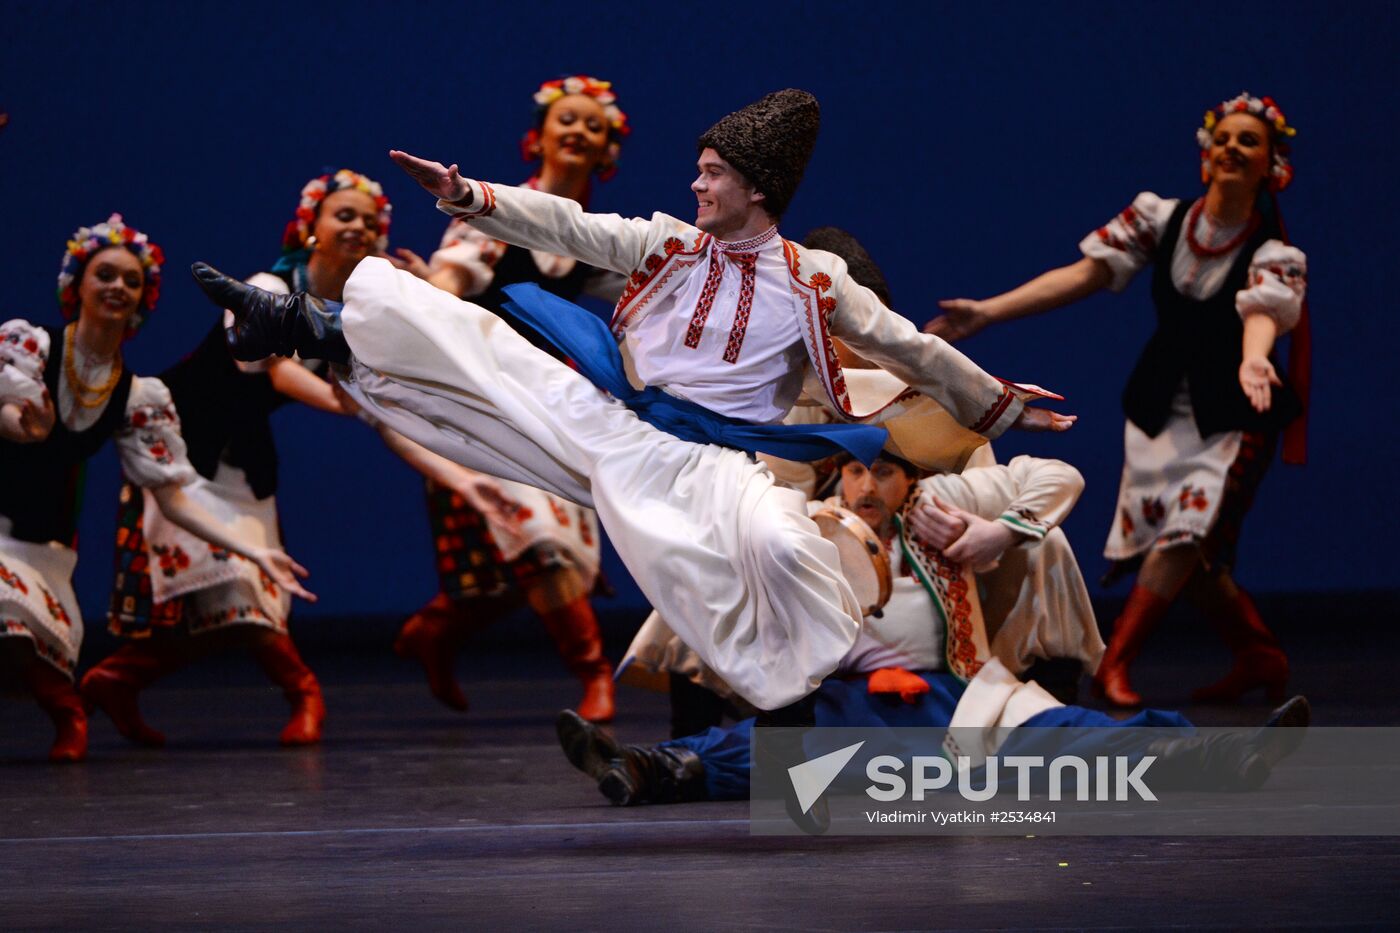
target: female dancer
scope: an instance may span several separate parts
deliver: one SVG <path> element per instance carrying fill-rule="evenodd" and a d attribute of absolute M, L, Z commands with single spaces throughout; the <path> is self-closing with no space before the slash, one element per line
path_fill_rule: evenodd
<path fill-rule="evenodd" d="M 1303 394 L 1307 386 L 1306 257 L 1287 241 L 1274 195 L 1292 180 L 1289 142 L 1295 132 L 1273 100 L 1242 94 L 1211 109 L 1197 133 L 1205 193 L 1200 199 L 1165 199 L 1146 191 L 1118 216 L 1080 242 L 1083 260 L 1048 272 L 1011 291 L 983 301 L 951 300 L 927 329 L 950 340 L 967 336 L 987 325 L 1059 307 L 1105 288 L 1120 291 L 1139 270 L 1156 261 L 1152 288 L 1159 323 L 1126 388 L 1125 468 L 1106 555 L 1117 563 L 1140 562 L 1137 579 L 1096 676 L 1096 687 L 1115 705 L 1138 706 L 1142 699 L 1129 683 L 1128 669 L 1143 643 L 1184 587 L 1205 610 L 1233 653 L 1233 667 L 1222 680 L 1193 694 L 1196 701 L 1232 702 L 1261 685 L 1273 702 L 1282 699 L 1288 675 L 1287 658 L 1246 594 L 1230 576 L 1240 528 L 1282 429 L 1291 424 L 1284 457 L 1301 461 Z M 1280 379 L 1270 353 L 1278 336 L 1296 327 L 1291 366 L 1294 388 Z"/>
<path fill-rule="evenodd" d="M 271 585 L 312 600 L 295 580 L 306 571 L 277 547 L 224 525 L 181 489 L 194 479 L 170 392 L 160 379 L 136 377 L 122 364 L 121 343 L 135 333 L 159 299 L 162 250 L 114 213 L 106 222 L 78 230 L 68 242 L 60 271 L 58 297 L 68 325 L 60 330 L 13 319 L 0 327 L 0 586 L 0 650 L 53 721 L 57 732 L 49 757 L 55 761 L 81 761 L 87 748 L 87 717 L 72 682 L 84 629 L 70 580 L 77 555 L 73 549 L 84 462 L 110 437 L 115 440 L 126 476 L 149 493 L 155 510 L 164 520 L 201 539 L 200 546 L 247 560 Z"/>
<path fill-rule="evenodd" d="M 511 609 L 523 598 L 543 621 L 570 670 L 585 686 L 578 713 L 591 721 L 609 721 L 615 712 L 612 674 L 589 598 L 598 577 L 599 543 L 596 514 L 545 492 L 464 469 L 384 428 L 385 441 L 428 477 L 427 498 L 442 591 L 406 622 L 395 647 L 400 656 L 416 658 L 425 667 L 431 692 L 449 707 L 465 711 L 468 702 L 451 674 L 455 652 L 468 635 Z M 522 155 L 540 167 L 523 185 L 588 204 L 594 177 L 605 180 L 614 174 L 622 140 L 630 130 L 609 83 L 584 75 L 544 82 L 534 95 L 535 124 L 522 140 Z M 505 245 L 459 220 L 450 224 L 428 269 L 416 270 L 434 284 L 506 317 L 504 286 L 530 281 L 566 299 L 587 292 L 614 300 L 622 285 L 620 279 L 565 257 Z"/>
<path fill-rule="evenodd" d="M 282 689 L 293 711 L 279 738 L 284 745 L 309 745 L 320 741 L 326 709 L 317 679 L 302 660 L 288 632 L 289 598 L 250 565 L 199 545 L 155 511 L 151 498 L 130 485 L 123 488 L 109 628 L 126 642 L 82 679 L 81 693 L 90 706 L 102 707 L 124 737 L 140 744 L 161 746 L 166 736 L 143 721 L 137 702 L 139 691 L 197 657 L 222 648 L 246 644 L 270 680 Z M 277 459 L 268 416 L 290 398 L 331 413 L 344 413 L 328 383 L 318 374 L 319 365 L 284 358 L 261 364 L 237 364 L 226 351 L 222 316 L 194 352 L 162 374 L 183 420 L 190 458 L 198 474 L 189 493 L 224 522 L 273 547 L 281 545 L 276 504 Z M 337 295 L 361 258 L 384 251 L 392 208 L 376 182 L 347 169 L 309 180 L 284 238 L 284 253 L 272 269 L 248 279 L 259 287 L 282 292 L 309 287 Z"/>

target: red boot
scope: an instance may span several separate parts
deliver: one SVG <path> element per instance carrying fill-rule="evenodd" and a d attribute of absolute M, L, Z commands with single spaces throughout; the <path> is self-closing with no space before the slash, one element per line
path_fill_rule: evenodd
<path fill-rule="evenodd" d="M 274 632 L 260 633 L 252 647 L 254 657 L 272 682 L 281 688 L 292 707 L 292 715 L 280 735 L 280 743 L 290 747 L 320 743 L 326 710 L 321 690 L 315 676 L 302 660 L 294 644 L 288 635 Z"/>
<path fill-rule="evenodd" d="M 1238 703 L 1244 694 L 1257 687 L 1263 687 L 1269 703 L 1278 704 L 1284 699 L 1289 673 L 1288 661 L 1277 640 L 1262 620 L 1252 600 L 1244 590 L 1236 588 L 1233 595 L 1227 596 L 1220 610 L 1210 613 L 1210 622 L 1233 653 L 1233 663 L 1230 670 L 1221 680 L 1192 692 L 1192 700 L 1199 703 Z"/>
<path fill-rule="evenodd" d="M 138 706 L 138 693 L 158 679 L 182 667 L 185 659 L 171 647 L 157 645 L 148 640 L 126 642 L 115 652 L 88 672 L 83 678 L 79 688 L 86 711 L 90 714 L 100 708 L 111 718 L 119 733 L 132 742 L 152 747 L 164 746 L 166 735 L 145 723 Z"/>
<path fill-rule="evenodd" d="M 1128 668 L 1138 655 L 1144 642 L 1165 614 L 1170 602 L 1142 587 L 1135 585 L 1120 616 L 1115 622 L 1111 639 L 1093 681 L 1096 692 L 1115 706 L 1137 707 L 1142 705 L 1142 697 L 1130 686 Z"/>
<path fill-rule="evenodd" d="M 47 663 L 35 658 L 25 671 L 25 679 L 28 687 L 38 704 L 50 718 L 55 726 L 56 736 L 49 753 L 51 762 L 76 762 L 85 759 L 88 741 L 87 720 L 80 697 L 69 679 Z"/>
<path fill-rule="evenodd" d="M 416 660 L 424 667 L 431 694 L 449 708 L 465 712 L 470 704 L 453 676 L 455 657 L 464 640 L 465 630 L 459 606 L 443 593 L 440 593 L 405 622 L 394 644 L 394 652 L 402 658 Z"/>
<path fill-rule="evenodd" d="M 601 634 L 588 597 L 584 596 L 556 609 L 541 613 L 541 617 L 568 668 L 584 685 L 584 694 L 577 707 L 577 715 L 592 722 L 610 722 L 615 715 L 613 670 L 603 653 Z"/>

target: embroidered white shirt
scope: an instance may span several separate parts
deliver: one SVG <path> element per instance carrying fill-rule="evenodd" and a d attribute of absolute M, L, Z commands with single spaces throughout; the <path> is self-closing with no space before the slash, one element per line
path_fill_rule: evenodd
<path fill-rule="evenodd" d="M 1080 249 L 1085 256 L 1106 262 L 1113 276 L 1110 289 L 1120 292 L 1141 269 L 1158 258 L 1160 240 L 1180 200 L 1161 198 L 1152 192 L 1142 192 L 1132 204 L 1103 227 L 1082 239 Z M 1242 317 L 1254 313 L 1268 314 L 1277 321 L 1280 333 L 1290 330 L 1298 321 L 1306 285 L 1307 263 L 1303 251 L 1273 238 L 1261 245 L 1251 258 L 1248 286 L 1236 294 L 1236 308 Z M 1183 295 L 1199 300 L 1209 298 L 1221 288 L 1237 256 L 1238 248 L 1214 257 L 1199 257 L 1190 247 L 1184 226 L 1171 258 L 1172 282 Z M 1219 247 L 1241 233 L 1244 226 L 1220 227 L 1202 209 L 1197 220 L 1195 234 L 1197 242 L 1204 247 Z"/>
<path fill-rule="evenodd" d="M 128 477 L 139 486 L 152 487 L 174 483 L 184 485 L 195 479 L 195 471 L 189 462 L 178 419 L 169 390 L 159 378 L 132 376 L 122 426 L 113 434 L 119 459 Z M 44 390 L 43 373 L 50 353 L 64 353 L 64 345 L 52 347 L 46 331 L 21 319 L 13 319 L 0 325 L 0 403 L 40 400 Z M 66 379 L 60 378 L 56 414 L 70 431 L 80 432 L 91 428 L 106 410 L 106 403 L 90 408 L 78 405 Z M 84 381 L 99 384 L 111 375 L 111 361 L 89 359 L 75 344 L 76 365 Z"/>
<path fill-rule="evenodd" d="M 627 346 L 641 380 L 724 415 L 755 423 L 776 423 L 782 420 L 801 392 L 806 355 L 794 313 L 790 279 L 776 226 L 749 240 L 728 243 L 712 240 L 707 258 L 692 269 L 687 280 L 625 335 Z M 745 286 L 745 263 L 753 263 L 751 294 Z"/>

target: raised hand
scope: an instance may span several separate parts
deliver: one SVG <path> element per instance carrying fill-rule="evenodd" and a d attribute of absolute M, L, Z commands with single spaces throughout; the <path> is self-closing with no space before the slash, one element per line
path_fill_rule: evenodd
<path fill-rule="evenodd" d="M 1283 384 L 1270 361 L 1265 357 L 1246 357 L 1242 362 L 1239 371 L 1239 379 L 1241 387 L 1254 409 L 1261 414 L 1268 411 L 1271 405 L 1271 387 Z"/>
<path fill-rule="evenodd" d="M 459 173 L 457 165 L 445 166 L 440 162 L 425 160 L 399 150 L 390 150 L 389 156 L 426 191 L 438 198 L 449 201 L 459 200 L 466 195 L 469 189 L 467 182 Z"/>
<path fill-rule="evenodd" d="M 1021 430 L 1032 432 L 1061 432 L 1068 431 L 1077 420 L 1077 415 L 1066 415 L 1045 409 L 1029 407 L 1024 408 L 1021 414 L 1013 426 Z"/>
<path fill-rule="evenodd" d="M 979 301 L 959 298 L 940 301 L 939 306 L 943 309 L 943 313 L 929 321 L 923 328 L 924 332 L 938 336 L 950 343 L 969 337 L 981 330 L 988 322 Z"/>
<path fill-rule="evenodd" d="M 252 553 L 253 560 L 267 576 L 290 593 L 309 602 L 317 602 L 317 597 L 300 585 L 298 578 L 306 578 L 310 573 L 285 552 L 279 549 L 261 548 Z"/>

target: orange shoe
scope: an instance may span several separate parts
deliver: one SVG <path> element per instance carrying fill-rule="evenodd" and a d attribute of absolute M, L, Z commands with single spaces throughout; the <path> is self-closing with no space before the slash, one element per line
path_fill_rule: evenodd
<path fill-rule="evenodd" d="M 49 760 L 56 763 L 76 762 L 85 760 L 88 742 L 87 718 L 80 698 L 69 678 L 45 662 L 35 658 L 26 670 L 26 683 L 38 704 L 50 718 L 55 728 L 55 738 L 49 753 Z"/>
<path fill-rule="evenodd" d="M 449 708 L 463 712 L 469 709 L 468 700 L 456 681 L 454 671 L 455 658 L 463 640 L 463 626 L 459 624 L 457 605 L 446 595 L 440 593 L 405 622 L 394 644 L 394 651 L 399 657 L 417 661 L 423 666 L 431 694 Z"/>
<path fill-rule="evenodd" d="M 280 743 L 289 747 L 316 744 L 321 741 L 326 709 L 322 693 L 315 675 L 304 663 L 290 637 L 282 633 L 260 633 L 253 645 L 253 655 L 273 683 L 280 687 L 292 708 L 292 715 L 280 735 Z"/>
<path fill-rule="evenodd" d="M 1263 686 L 1268 702 L 1275 704 L 1281 703 L 1285 697 L 1290 668 L 1287 658 L 1273 633 L 1262 620 L 1252 600 L 1244 590 L 1238 588 L 1227 602 L 1225 612 L 1212 614 L 1210 622 L 1233 653 L 1233 663 L 1230 670 L 1221 680 L 1192 692 L 1192 700 L 1199 703 L 1237 704 L 1245 693 Z"/>
<path fill-rule="evenodd" d="M 79 689 L 87 714 L 100 709 L 110 717 L 119 733 L 132 742 L 151 747 L 162 747 L 166 741 L 165 735 L 147 724 L 142 717 L 138 703 L 139 692 L 160 678 L 182 667 L 185 662 L 176 651 L 156 647 L 148 640 L 125 642 L 118 650 L 89 671 L 82 679 Z"/>
<path fill-rule="evenodd" d="M 559 608 L 539 614 L 568 668 L 584 685 L 584 694 L 576 709 L 578 715 L 591 722 L 609 722 L 615 717 L 615 690 L 611 666 L 604 655 L 600 630 L 589 599 L 585 595 Z"/>
<path fill-rule="evenodd" d="M 1129 680 L 1129 667 L 1138 655 L 1144 642 L 1161 620 L 1170 605 L 1169 601 L 1140 586 L 1134 587 L 1121 614 L 1115 622 L 1111 639 L 1093 680 L 1095 693 L 1113 705 L 1121 707 L 1140 707 L 1144 699 L 1133 688 Z"/>

